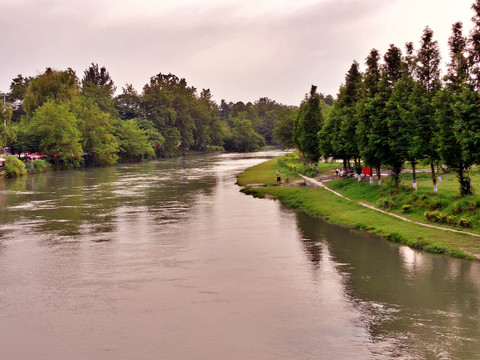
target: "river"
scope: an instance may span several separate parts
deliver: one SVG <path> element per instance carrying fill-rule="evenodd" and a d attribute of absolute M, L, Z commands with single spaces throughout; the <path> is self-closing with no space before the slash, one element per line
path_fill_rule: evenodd
<path fill-rule="evenodd" d="M 282 206 L 276 201 L 254 198 L 240 193 L 234 175 L 275 154 L 267 152 L 254 154 L 197 156 L 113 167 L 54 172 L 0 182 L 0 342 L 1 360 L 154 359 L 237 360 L 328 359 L 480 359 L 480 265 L 476 263 L 423 253 L 370 236 L 332 225 Z"/>

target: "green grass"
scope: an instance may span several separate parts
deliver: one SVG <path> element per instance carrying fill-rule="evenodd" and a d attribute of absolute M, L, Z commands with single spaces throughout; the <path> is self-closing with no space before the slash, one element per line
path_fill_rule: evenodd
<path fill-rule="evenodd" d="M 404 244 L 416 249 L 421 249 L 429 252 L 446 254 L 450 256 L 468 259 L 480 258 L 480 239 L 472 236 L 434 229 L 403 221 L 394 217 L 366 208 L 354 202 L 348 201 L 333 194 L 323 189 L 313 189 L 291 186 L 267 186 L 254 188 L 250 187 L 241 190 L 245 193 L 258 197 L 273 196 L 289 207 L 302 210 L 314 216 L 319 216 L 333 223 L 378 235 L 393 241 Z M 370 203 L 378 206 L 381 198 L 393 199 L 391 211 L 425 222 L 424 213 L 417 205 L 413 205 L 410 213 L 406 214 L 402 212 L 402 201 L 409 199 L 413 193 L 407 186 L 399 192 L 391 187 L 388 182 L 380 188 L 366 183 L 359 183 L 353 178 L 328 182 L 330 187 L 353 199 Z M 240 185 L 255 184 L 275 185 L 275 172 L 278 167 L 278 160 L 274 159 L 249 169 L 238 176 Z M 433 191 L 427 187 L 427 178 L 423 179 L 422 173 L 422 186 L 427 188 L 417 191 L 419 201 L 428 203 L 433 198 L 438 198 L 442 201 L 446 198 L 439 196 L 435 197 L 428 194 Z M 444 188 L 452 187 L 448 194 L 455 193 L 454 186 L 450 184 Z M 289 174 L 290 178 L 294 178 L 293 174 Z M 285 168 L 279 169 L 285 173 Z M 470 231 L 478 229 L 467 229 Z"/>
<path fill-rule="evenodd" d="M 284 182 L 287 175 L 289 176 L 290 182 L 301 179 L 301 177 L 295 172 L 280 164 L 279 163 L 279 158 L 275 158 L 250 168 L 248 172 L 243 172 L 237 176 L 237 183 L 241 186 L 256 184 L 270 185 L 277 185 L 276 180 L 276 171 L 280 170 L 282 181 Z"/>
<path fill-rule="evenodd" d="M 279 164 L 287 168 L 293 172 L 302 174 L 308 176 L 312 177 L 316 175 L 320 175 L 330 173 L 332 176 L 334 173 L 334 169 L 340 165 L 337 163 L 318 163 L 318 174 L 317 169 L 314 164 L 302 164 L 300 156 L 296 153 L 291 154 L 287 154 L 279 159 Z"/>
<path fill-rule="evenodd" d="M 480 233 L 480 195 L 476 195 L 464 197 L 459 196 L 459 186 L 455 174 L 442 174 L 443 181 L 438 183 L 438 194 L 434 196 L 430 174 L 422 173 L 417 176 L 418 191 L 413 191 L 411 184 L 411 174 L 405 174 L 402 178 L 402 183 L 399 189 L 392 187 L 390 179 L 386 179 L 380 187 L 364 182 L 360 183 L 353 179 L 345 179 L 328 182 L 327 186 L 355 200 L 365 202 L 370 204 L 404 216 L 415 221 L 436 223 L 440 226 L 463 230 L 467 227 L 470 232 Z M 472 173 L 472 183 L 480 181 L 480 174 Z"/>

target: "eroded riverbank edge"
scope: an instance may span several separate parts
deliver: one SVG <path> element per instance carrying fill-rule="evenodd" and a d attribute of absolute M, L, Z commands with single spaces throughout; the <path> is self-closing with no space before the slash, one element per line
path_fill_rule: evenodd
<path fill-rule="evenodd" d="M 280 167 L 276 158 L 247 169 L 237 176 L 237 184 L 242 187 L 241 192 L 259 198 L 277 199 L 282 204 L 291 208 L 300 210 L 312 216 L 322 218 L 331 223 L 384 238 L 391 241 L 405 245 L 418 250 L 470 260 L 480 260 L 480 238 L 465 234 L 448 232 L 433 228 L 427 228 L 419 224 L 407 222 L 363 206 L 334 194 L 322 188 L 312 188 L 293 186 L 278 186 L 272 181 L 264 179 L 273 179 L 278 168 L 284 173 L 291 173 L 288 169 Z M 253 182 L 257 185 L 252 187 Z"/>

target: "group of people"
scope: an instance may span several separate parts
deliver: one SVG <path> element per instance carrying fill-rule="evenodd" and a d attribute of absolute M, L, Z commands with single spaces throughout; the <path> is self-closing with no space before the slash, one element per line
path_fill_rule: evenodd
<path fill-rule="evenodd" d="M 343 167 L 342 167 L 335 169 L 335 173 L 336 177 L 345 177 L 350 176 L 348 177 L 353 177 L 355 173 L 354 172 L 353 168 L 351 169 L 347 167 L 345 170 Z"/>

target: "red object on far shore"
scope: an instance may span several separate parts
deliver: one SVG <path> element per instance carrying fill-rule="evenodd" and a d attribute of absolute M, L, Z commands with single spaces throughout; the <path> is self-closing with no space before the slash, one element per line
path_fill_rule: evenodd
<path fill-rule="evenodd" d="M 26 157 L 29 159 L 33 160 L 45 158 L 47 157 L 47 155 L 39 154 L 35 153 L 31 153 L 33 154 L 28 154 Z"/>

